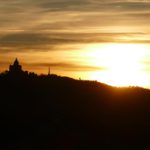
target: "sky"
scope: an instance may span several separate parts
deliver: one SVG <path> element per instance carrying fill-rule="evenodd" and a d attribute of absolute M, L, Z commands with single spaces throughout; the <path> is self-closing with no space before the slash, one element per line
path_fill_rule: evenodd
<path fill-rule="evenodd" d="M 150 0 L 4 0 L 0 0 L 0 72 L 6 70 L 16 57 L 20 60 L 24 70 L 34 71 L 39 74 L 47 74 L 49 66 L 51 67 L 51 73 L 77 78 L 93 80 L 97 80 L 111 85 L 122 86 L 135 85 L 150 88 L 150 6 Z"/>

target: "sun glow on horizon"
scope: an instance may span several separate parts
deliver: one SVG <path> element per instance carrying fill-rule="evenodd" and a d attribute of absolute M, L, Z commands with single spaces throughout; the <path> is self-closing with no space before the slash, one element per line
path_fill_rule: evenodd
<path fill-rule="evenodd" d="M 91 57 L 92 57 L 92 64 L 95 66 L 101 66 L 105 69 L 91 73 L 90 78 L 92 80 L 96 80 L 110 85 L 122 87 L 125 86 L 136 86 L 147 87 L 149 83 L 148 73 L 145 70 L 144 72 L 145 66 L 143 62 L 146 55 L 148 51 L 147 47 L 143 45 L 126 44 L 110 44 L 100 47 L 96 44 L 93 48 L 92 46 L 88 48 L 89 52 L 86 54 Z"/>

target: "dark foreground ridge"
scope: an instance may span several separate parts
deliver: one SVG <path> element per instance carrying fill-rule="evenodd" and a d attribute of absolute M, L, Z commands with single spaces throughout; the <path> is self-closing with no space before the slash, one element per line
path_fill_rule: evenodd
<path fill-rule="evenodd" d="M 150 91 L 140 88 L 115 88 L 93 81 L 89 81 L 75 80 L 70 78 L 53 75 L 43 75 L 39 76 L 33 73 L 24 72 L 16 59 L 14 65 L 10 66 L 9 71 L 6 72 L 0 75 L 0 109 L 1 125 L 0 132 L 5 144 L 1 144 L 7 149 L 20 150 L 101 150 L 114 150 L 112 149 L 121 150 L 146 150 L 150 149 Z"/>

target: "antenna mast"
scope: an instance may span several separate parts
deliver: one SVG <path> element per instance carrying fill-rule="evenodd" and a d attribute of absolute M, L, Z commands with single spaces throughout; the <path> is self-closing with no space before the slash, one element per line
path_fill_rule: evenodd
<path fill-rule="evenodd" d="M 50 71 L 50 66 L 48 70 L 48 74 L 49 76 L 51 72 Z"/>

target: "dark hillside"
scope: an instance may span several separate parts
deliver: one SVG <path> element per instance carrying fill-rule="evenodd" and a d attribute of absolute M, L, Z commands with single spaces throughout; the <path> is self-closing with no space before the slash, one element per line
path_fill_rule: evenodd
<path fill-rule="evenodd" d="M 1 96 L 0 104 L 1 126 L 1 134 L 5 142 L 8 142 L 9 149 L 29 150 L 32 149 L 38 150 L 39 149 L 67 150 L 92 149 L 137 149 L 141 150 L 150 148 L 150 102 L 150 91 L 142 88 L 114 88 L 98 82 L 77 80 L 65 77 L 60 77 L 55 75 L 43 76 L 39 76 L 32 74 L 12 75 L 7 73 L 0 76 L 0 86 Z"/>

